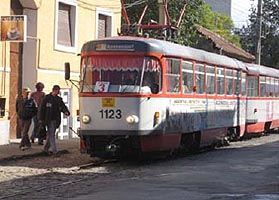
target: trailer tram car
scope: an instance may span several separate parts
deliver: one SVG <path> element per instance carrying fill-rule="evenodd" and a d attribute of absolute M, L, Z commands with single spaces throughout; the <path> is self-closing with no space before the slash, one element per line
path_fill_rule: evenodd
<path fill-rule="evenodd" d="M 217 143 L 227 137 L 238 138 L 249 132 L 261 132 L 268 128 L 276 128 L 279 124 L 279 116 L 273 112 L 278 103 L 265 92 L 273 93 L 274 97 L 278 97 L 278 72 L 268 68 L 245 64 L 235 59 L 160 40 L 146 38 L 128 37 L 113 37 L 88 42 L 83 45 L 81 53 L 81 75 L 79 99 L 80 103 L 80 113 L 81 125 L 78 131 L 81 137 L 81 147 L 93 156 L 102 157 L 125 155 L 131 153 L 166 152 L 176 150 L 191 150 Z M 245 95 L 248 84 L 248 97 Z M 250 82 L 247 84 L 247 77 Z M 264 96 L 261 90 L 265 91 Z M 262 96 L 257 96 L 259 92 Z"/>
<path fill-rule="evenodd" d="M 247 64 L 248 71 L 247 80 L 248 78 L 247 95 L 247 99 L 246 122 L 246 132 L 248 136 L 252 134 L 255 135 L 255 134 L 260 135 L 263 133 L 269 132 L 279 127 L 279 75 L 279 71 L 276 69 L 253 64 Z"/>

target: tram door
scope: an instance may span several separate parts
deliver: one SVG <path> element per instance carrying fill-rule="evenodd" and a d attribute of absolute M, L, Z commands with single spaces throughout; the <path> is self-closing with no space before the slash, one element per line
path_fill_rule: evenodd
<path fill-rule="evenodd" d="M 70 117 L 65 116 L 62 112 L 61 115 L 61 122 L 60 126 L 58 130 L 58 139 L 62 140 L 65 139 L 69 139 L 70 137 L 70 129 L 69 131 L 70 123 Z M 70 109 L 71 103 L 71 93 L 70 89 L 62 89 L 61 87 L 60 91 L 60 95 L 64 102 L 66 106 Z"/>

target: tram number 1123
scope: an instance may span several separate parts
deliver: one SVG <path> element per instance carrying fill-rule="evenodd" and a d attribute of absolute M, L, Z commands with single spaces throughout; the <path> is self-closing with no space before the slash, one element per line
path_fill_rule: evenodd
<path fill-rule="evenodd" d="M 98 112 L 101 114 L 101 119 L 121 119 L 122 117 L 122 113 L 120 109 L 115 110 L 111 109 L 102 109 Z"/>

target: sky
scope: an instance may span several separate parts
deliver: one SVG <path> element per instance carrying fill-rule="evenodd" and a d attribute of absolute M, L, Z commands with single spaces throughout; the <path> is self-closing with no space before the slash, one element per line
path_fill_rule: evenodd
<path fill-rule="evenodd" d="M 232 15 L 232 19 L 236 28 L 240 28 L 243 26 L 247 26 L 249 23 L 249 16 L 251 12 L 251 6 L 258 8 L 257 7 L 258 0 L 252 0 L 254 1 L 248 0 L 233 0 L 232 3 L 232 8 L 233 10 Z"/>

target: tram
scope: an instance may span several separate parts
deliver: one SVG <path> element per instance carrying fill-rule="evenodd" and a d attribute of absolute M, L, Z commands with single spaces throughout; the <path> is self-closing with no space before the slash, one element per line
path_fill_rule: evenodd
<path fill-rule="evenodd" d="M 262 88 L 278 98 L 278 83 L 279 73 L 275 69 L 243 63 L 235 59 L 157 39 L 120 36 L 90 41 L 84 44 L 81 51 L 81 75 L 79 97 L 80 127 L 77 132 L 81 137 L 81 148 L 91 155 L 99 157 L 122 156 L 136 153 L 163 152 L 182 150 L 193 150 L 206 146 L 213 145 L 227 138 L 234 139 L 241 138 L 245 133 L 259 132 L 279 126 L 279 115 L 272 114 L 277 104 L 276 97 L 272 100 L 268 97 L 259 95 Z M 272 110 L 264 111 L 267 107 Z M 257 89 L 255 85 L 260 85 Z M 262 105 L 264 101 L 266 106 Z"/>
<path fill-rule="evenodd" d="M 248 71 L 247 99 L 246 120 L 246 134 L 259 134 L 271 131 L 279 127 L 279 114 L 277 111 L 279 108 L 279 71 L 276 69 L 254 64 L 246 64 Z"/>

